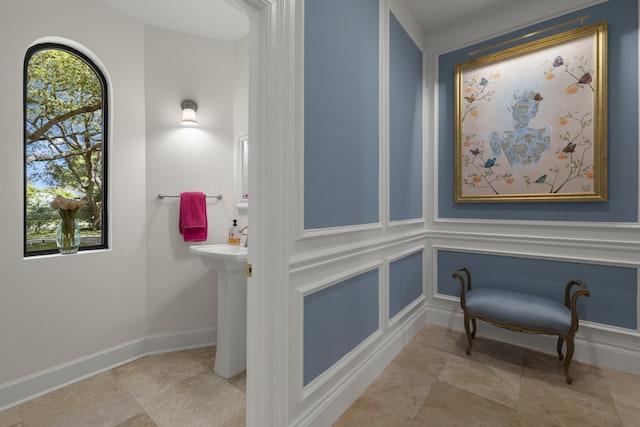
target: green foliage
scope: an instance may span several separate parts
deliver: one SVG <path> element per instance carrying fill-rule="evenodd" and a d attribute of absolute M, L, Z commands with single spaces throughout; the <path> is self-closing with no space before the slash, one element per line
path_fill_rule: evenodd
<path fill-rule="evenodd" d="M 28 231 L 42 228 L 42 221 L 51 221 L 57 213 L 47 205 L 58 194 L 69 197 L 86 199 L 87 204 L 79 214 L 80 218 L 91 221 L 95 230 L 101 230 L 103 132 L 102 107 L 103 97 L 101 81 L 95 71 L 81 58 L 69 52 L 58 49 L 46 49 L 37 51 L 30 57 L 27 69 L 26 96 L 26 115 L 27 193 L 27 207 Z"/>

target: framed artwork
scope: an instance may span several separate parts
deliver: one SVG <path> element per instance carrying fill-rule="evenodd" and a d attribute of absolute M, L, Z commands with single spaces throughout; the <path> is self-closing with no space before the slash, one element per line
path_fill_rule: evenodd
<path fill-rule="evenodd" d="M 455 65 L 455 202 L 605 201 L 607 197 L 607 130 L 606 21 L 560 33 L 483 56 Z"/>

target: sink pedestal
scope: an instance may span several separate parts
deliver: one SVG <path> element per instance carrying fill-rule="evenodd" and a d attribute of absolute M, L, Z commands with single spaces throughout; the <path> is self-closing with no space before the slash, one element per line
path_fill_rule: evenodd
<path fill-rule="evenodd" d="M 214 367 L 214 372 L 220 376 L 226 378 L 232 377 L 246 369 L 247 293 L 245 263 L 236 263 L 233 267 L 222 271 L 217 271 L 217 286 L 218 292 L 217 315 L 217 346 Z"/>
<path fill-rule="evenodd" d="M 221 377 L 228 378 L 232 377 L 246 369 L 247 302 L 246 262 L 247 258 L 247 248 L 222 244 L 223 245 L 206 245 L 190 247 L 190 252 L 199 255 L 205 264 L 213 268 L 217 274 L 217 339 L 214 372 Z"/>

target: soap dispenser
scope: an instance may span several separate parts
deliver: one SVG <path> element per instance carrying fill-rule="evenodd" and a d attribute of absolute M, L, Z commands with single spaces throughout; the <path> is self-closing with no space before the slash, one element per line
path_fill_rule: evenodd
<path fill-rule="evenodd" d="M 233 245 L 239 245 L 240 243 L 240 234 L 238 229 L 237 220 L 233 218 L 233 223 L 231 227 L 229 228 L 228 237 L 228 244 Z"/>

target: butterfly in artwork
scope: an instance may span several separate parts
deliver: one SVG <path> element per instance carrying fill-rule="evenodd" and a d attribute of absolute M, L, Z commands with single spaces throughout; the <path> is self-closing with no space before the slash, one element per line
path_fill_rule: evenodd
<path fill-rule="evenodd" d="M 479 155 L 480 151 L 479 148 L 474 148 L 476 149 L 470 149 L 470 152 L 475 156 Z"/>
<path fill-rule="evenodd" d="M 496 160 L 495 156 L 494 158 L 489 159 L 485 162 L 484 167 L 486 168 L 490 168 L 495 165 Z"/>
<path fill-rule="evenodd" d="M 537 179 L 536 179 L 535 183 L 545 183 L 547 176 L 546 174 L 541 176 Z"/>
<path fill-rule="evenodd" d="M 553 67 L 556 68 L 562 66 L 564 62 L 562 56 L 557 56 L 554 61 L 553 63 Z"/>
<path fill-rule="evenodd" d="M 581 76 L 578 82 L 581 84 L 588 84 L 592 82 L 592 77 L 590 73 L 586 73 L 582 76 Z"/>
<path fill-rule="evenodd" d="M 536 93 L 534 97 L 535 100 L 538 101 L 542 101 L 543 99 L 543 98 L 540 93 Z"/>
<path fill-rule="evenodd" d="M 475 96 L 473 94 L 467 97 L 467 96 L 464 97 L 467 102 L 471 103 L 475 100 Z"/>
<path fill-rule="evenodd" d="M 479 84 L 481 85 L 479 86 L 486 86 L 488 84 L 488 80 L 486 78 L 482 77 Z"/>
<path fill-rule="evenodd" d="M 569 142 L 566 147 L 564 147 L 562 151 L 565 153 L 572 153 L 575 151 L 576 145 L 577 144 Z"/>

